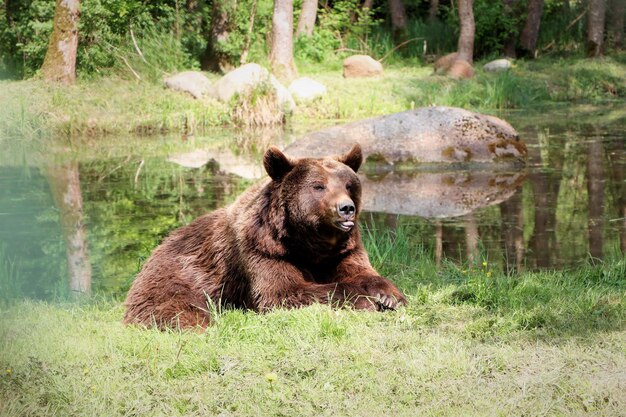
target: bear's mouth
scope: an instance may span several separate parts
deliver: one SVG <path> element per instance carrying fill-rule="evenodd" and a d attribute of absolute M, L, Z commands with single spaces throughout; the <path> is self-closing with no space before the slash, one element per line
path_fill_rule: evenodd
<path fill-rule="evenodd" d="M 336 224 L 338 227 L 340 229 L 347 232 L 348 231 L 350 231 L 354 226 L 354 221 L 348 221 L 340 221 L 336 222 Z"/>

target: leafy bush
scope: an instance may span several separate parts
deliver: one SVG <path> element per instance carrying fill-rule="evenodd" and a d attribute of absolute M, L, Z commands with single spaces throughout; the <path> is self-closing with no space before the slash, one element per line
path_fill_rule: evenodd
<path fill-rule="evenodd" d="M 82 74 L 97 74 L 101 69 L 115 66 L 119 61 L 119 54 L 115 51 L 127 49 L 134 46 L 130 37 L 131 29 L 137 38 L 144 38 L 148 35 L 155 36 L 156 41 L 169 37 L 177 42 L 176 48 L 186 57 L 182 62 L 186 63 L 199 56 L 206 47 L 206 31 L 208 26 L 209 6 L 206 1 L 197 1 L 194 9 L 190 10 L 175 0 L 160 2 L 151 2 L 143 0 L 83 0 L 81 7 L 81 17 L 79 21 L 79 46 L 77 54 L 77 71 Z M 54 2 L 43 0 L 27 0 L 18 2 L 10 2 L 5 14 L 7 18 L 0 18 L 0 63 L 4 64 L 5 69 L 18 77 L 33 76 L 43 63 L 52 27 L 55 6 Z M 152 52 L 159 55 L 154 62 L 170 61 L 171 48 L 155 48 Z"/>
<path fill-rule="evenodd" d="M 300 59 L 318 62 L 322 62 L 335 53 L 340 52 L 344 49 L 362 49 L 367 46 L 369 35 L 379 22 L 374 16 L 376 10 L 360 9 L 358 0 L 339 0 L 325 6 L 319 10 L 317 24 L 311 37 L 302 36 L 297 39 L 295 45 L 295 56 Z"/>
<path fill-rule="evenodd" d="M 55 4 L 49 1 L 39 0 L 24 1 L 5 3 L 0 9 L 4 13 L 0 13 L 0 61 L 4 64 L 6 72 L 18 77 L 33 75 L 43 62 L 47 48 L 47 44 L 52 28 L 52 22 Z"/>

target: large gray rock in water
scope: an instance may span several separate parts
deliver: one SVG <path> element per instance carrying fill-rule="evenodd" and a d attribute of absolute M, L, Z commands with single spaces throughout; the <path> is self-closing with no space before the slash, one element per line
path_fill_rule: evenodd
<path fill-rule="evenodd" d="M 164 81 L 166 87 L 178 91 L 186 92 L 192 95 L 194 98 L 199 99 L 211 89 L 211 82 L 203 73 L 196 71 L 186 71 L 178 73 L 167 78 Z"/>
<path fill-rule="evenodd" d="M 285 150 L 288 155 L 299 157 L 320 157 L 331 154 L 340 154 L 347 151 L 354 142 L 361 144 L 366 160 L 390 164 L 403 163 L 455 163 L 460 164 L 483 163 L 508 163 L 525 161 L 527 151 L 524 143 L 519 139 L 516 131 L 505 121 L 493 116 L 479 114 L 458 108 L 444 107 L 427 107 L 338 126 L 307 134 L 288 146 Z"/>
<path fill-rule="evenodd" d="M 295 102 L 292 97 L 290 92 L 272 75 L 266 69 L 255 63 L 251 63 L 242 66 L 226 74 L 214 84 L 210 91 L 210 95 L 222 102 L 229 102 L 234 95 L 243 93 L 250 89 L 254 88 L 262 82 L 269 82 L 275 91 L 280 105 L 286 112 L 292 112 L 295 108 Z"/>

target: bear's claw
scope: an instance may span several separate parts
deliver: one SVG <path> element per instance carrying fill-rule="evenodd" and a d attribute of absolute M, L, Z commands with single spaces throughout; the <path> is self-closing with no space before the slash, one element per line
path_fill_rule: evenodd
<path fill-rule="evenodd" d="M 394 309 L 400 304 L 398 300 L 394 296 L 381 294 L 379 293 L 376 297 L 376 301 L 380 306 L 383 309 L 389 309 L 393 310 Z"/>

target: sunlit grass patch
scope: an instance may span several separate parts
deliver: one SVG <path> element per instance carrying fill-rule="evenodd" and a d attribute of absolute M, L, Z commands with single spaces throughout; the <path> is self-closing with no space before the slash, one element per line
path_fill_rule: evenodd
<path fill-rule="evenodd" d="M 431 66 L 410 58 L 389 60 L 381 77 L 354 79 L 343 79 L 340 57 L 330 62 L 301 64 L 300 75 L 310 77 L 325 84 L 328 89 L 327 95 L 311 103 L 298 105 L 292 121 L 295 127 L 323 122 L 333 123 L 383 115 L 433 105 L 460 107 L 487 113 L 508 109 L 530 109 L 554 102 L 582 102 L 597 103 L 623 99 L 626 95 L 626 67 L 618 60 L 607 58 L 600 60 L 569 59 L 560 61 L 542 60 L 535 62 L 518 61 L 511 70 L 501 73 L 489 73 L 482 70 L 482 62 L 475 63 L 476 75 L 473 79 L 458 81 L 434 75 Z M 22 135 L 43 129 L 62 136 L 97 136 L 133 133 L 146 135 L 171 132 L 188 133 L 231 124 L 255 124 L 253 113 L 232 111 L 232 106 L 211 99 L 195 100 L 185 94 L 164 89 L 158 76 L 139 81 L 112 76 L 79 80 L 75 87 L 50 87 L 39 81 L 0 82 L 0 92 L 10 108 L 0 109 L 0 114 L 5 116 L 0 123 L 0 129 Z M 220 77 L 216 74 L 207 74 L 214 81 Z M 264 112 L 267 117 L 272 110 Z"/>
<path fill-rule="evenodd" d="M 535 338 L 529 330 L 511 329 L 505 334 L 498 330 L 509 317 L 494 314 L 475 305 L 448 303 L 449 288 L 429 289 L 431 297 L 417 299 L 416 292 L 409 292 L 410 305 L 396 312 L 373 313 L 338 310 L 319 305 L 293 310 L 276 310 L 264 315 L 236 310 L 220 311 L 215 324 L 204 333 L 149 330 L 121 325 L 122 309 L 117 302 L 78 305 L 25 302 L 3 311 L 0 323 L 0 410 L 3 415 L 176 415 L 367 415 L 394 410 L 393 415 L 433 414 L 438 415 L 532 415 L 536 410 L 554 407 L 569 415 L 587 409 L 602 415 L 618 415 L 626 400 L 622 394 L 624 358 L 623 352 L 624 330 L 590 331 L 569 337 Z"/>
<path fill-rule="evenodd" d="M 626 325 L 626 262 L 618 252 L 609 256 L 606 261 L 599 263 L 586 263 L 574 268 L 556 271 L 549 270 L 508 274 L 496 260 L 488 260 L 483 255 L 461 264 L 446 261 L 437 269 L 432 254 L 423 245 L 410 224 L 401 224 L 396 228 L 379 230 L 374 226 L 364 228 L 364 241 L 372 263 L 381 273 L 388 276 L 407 293 L 414 296 L 413 303 L 428 305 L 466 305 L 475 306 L 492 320 L 494 325 L 485 335 L 506 335 L 513 331 L 528 331 L 555 336 L 602 330 L 621 329 Z"/>

